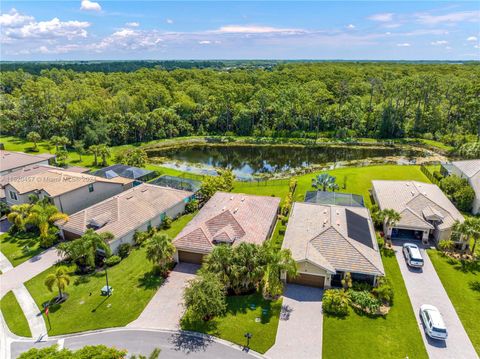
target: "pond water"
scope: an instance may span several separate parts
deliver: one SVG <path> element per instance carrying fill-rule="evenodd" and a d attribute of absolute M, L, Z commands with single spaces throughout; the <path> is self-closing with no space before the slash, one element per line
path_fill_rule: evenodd
<path fill-rule="evenodd" d="M 381 158 L 385 157 L 400 156 L 405 160 L 409 160 L 423 156 L 423 152 L 419 151 L 396 148 L 381 148 L 345 146 L 341 147 L 327 146 L 303 147 L 289 146 L 273 146 L 217 145 L 213 146 L 207 145 L 199 145 L 172 149 L 156 152 L 154 156 L 161 156 L 168 159 L 164 165 L 187 171 L 210 174 L 216 168 L 231 168 L 239 179 L 247 179 L 259 174 L 284 172 L 308 167 L 312 165 L 319 165 L 331 162 L 339 162 L 365 159 L 374 157 Z"/>

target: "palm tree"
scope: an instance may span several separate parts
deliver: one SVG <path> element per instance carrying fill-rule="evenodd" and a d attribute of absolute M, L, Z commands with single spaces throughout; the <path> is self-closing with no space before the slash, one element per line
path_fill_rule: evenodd
<path fill-rule="evenodd" d="M 39 133 L 34 131 L 32 131 L 27 134 L 27 140 L 31 142 L 33 142 L 34 146 L 34 151 L 37 151 L 38 149 L 37 144 L 41 139 L 41 137 Z"/>
<path fill-rule="evenodd" d="M 231 270 L 233 255 L 233 247 L 229 245 L 218 245 L 213 248 L 212 252 L 205 257 L 203 261 L 201 271 L 204 272 L 212 273 L 218 276 L 220 280 L 225 286 L 227 288 L 231 286 L 230 280 L 231 274 Z"/>
<path fill-rule="evenodd" d="M 95 260 L 99 252 L 102 251 L 105 257 L 109 257 L 111 254 L 111 249 L 107 242 L 115 237 L 110 232 L 97 233 L 92 229 L 88 229 L 81 237 L 70 242 L 65 242 L 60 244 L 57 249 L 59 255 L 69 258 L 74 261 L 82 272 L 85 272 L 94 268 L 95 268 Z"/>
<path fill-rule="evenodd" d="M 51 227 L 56 221 L 61 220 L 68 220 L 68 215 L 58 211 L 58 209 L 53 205 L 45 201 L 40 201 L 33 205 L 30 209 L 28 217 L 26 219 L 26 223 L 31 224 L 37 227 L 40 233 L 40 239 L 44 240 L 49 237 Z"/>
<path fill-rule="evenodd" d="M 385 209 L 380 212 L 380 216 L 384 218 L 384 222 L 386 226 L 387 230 L 396 226 L 397 223 L 401 220 L 401 216 L 399 213 L 392 209 Z"/>
<path fill-rule="evenodd" d="M 461 235 L 462 241 L 467 244 L 470 243 L 470 239 L 473 239 L 473 245 L 471 251 L 474 256 L 475 254 L 475 250 L 477 242 L 480 237 L 480 218 L 470 217 L 463 222 L 456 221 L 453 227 L 454 231 Z"/>
<path fill-rule="evenodd" d="M 160 270 L 162 275 L 166 273 L 167 269 L 167 264 L 173 261 L 173 256 L 176 250 L 172 242 L 172 239 L 167 235 L 163 233 L 155 233 L 148 241 L 146 245 L 146 258 L 150 261 L 157 265 Z"/>
<path fill-rule="evenodd" d="M 18 205 L 14 205 L 11 207 L 11 211 L 8 215 L 7 217 L 8 221 L 14 225 L 17 230 L 25 231 L 26 229 L 26 224 L 27 224 L 26 220 L 29 214 L 30 210 L 32 206 L 31 204 L 22 204 Z"/>
<path fill-rule="evenodd" d="M 79 160 L 82 161 L 82 156 L 85 152 L 85 146 L 83 141 L 79 140 L 75 140 L 73 146 L 76 152 L 79 156 Z"/>
<path fill-rule="evenodd" d="M 111 155 L 110 150 L 105 144 L 101 144 L 99 145 L 98 146 L 98 155 L 101 156 L 102 160 L 102 166 L 106 166 L 108 165 L 107 160 L 110 156 Z"/>
<path fill-rule="evenodd" d="M 281 274 L 285 272 L 287 276 L 294 277 L 297 275 L 297 263 L 292 257 L 290 250 L 286 249 L 277 250 L 274 246 L 268 243 L 263 245 L 263 249 L 266 257 L 265 271 L 261 281 L 262 292 L 265 299 L 279 297 L 283 292 L 283 283 L 281 279 Z"/>
<path fill-rule="evenodd" d="M 312 179 L 312 186 L 318 190 L 322 189 L 322 191 L 327 191 L 327 189 L 331 189 L 333 188 L 338 189 L 338 184 L 335 188 L 334 186 L 336 179 L 336 178 L 332 176 L 327 173 L 323 173 Z"/>
<path fill-rule="evenodd" d="M 49 274 L 46 278 L 44 283 L 50 292 L 53 292 L 53 288 L 56 286 L 59 292 L 58 299 L 59 300 L 63 299 L 63 293 L 65 289 L 70 283 L 70 277 L 68 274 L 68 269 L 63 266 L 56 268 L 55 273 Z"/>
<path fill-rule="evenodd" d="M 88 149 L 88 153 L 93 154 L 94 158 L 94 166 L 98 166 L 98 161 L 99 149 L 99 145 L 91 145 Z"/>

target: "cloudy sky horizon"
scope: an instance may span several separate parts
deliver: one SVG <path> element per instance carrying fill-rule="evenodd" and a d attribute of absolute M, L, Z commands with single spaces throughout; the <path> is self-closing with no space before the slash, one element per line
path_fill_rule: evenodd
<path fill-rule="evenodd" d="M 287 2 L 196 1 L 192 2 L 79 0 L 75 1 L 2 1 L 0 12 L 0 60 L 79 60 L 190 59 L 313 59 L 378 60 L 480 60 L 480 6 L 478 2 L 417 1 L 413 2 L 377 1 Z"/>

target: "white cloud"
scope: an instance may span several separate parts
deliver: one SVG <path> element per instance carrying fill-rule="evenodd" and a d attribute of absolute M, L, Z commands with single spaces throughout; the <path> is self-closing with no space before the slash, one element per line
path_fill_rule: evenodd
<path fill-rule="evenodd" d="M 427 13 L 421 13 L 415 14 L 417 21 L 424 24 L 431 25 L 443 24 L 448 23 L 453 24 L 461 22 L 476 22 L 480 17 L 480 11 L 464 11 L 462 12 L 457 12 L 440 15 L 434 15 Z"/>
<path fill-rule="evenodd" d="M 174 22 L 172 19 L 168 18 L 164 21 L 168 24 L 173 24 Z"/>
<path fill-rule="evenodd" d="M 145 31 L 129 28 L 123 28 L 106 37 L 99 42 L 95 43 L 89 45 L 89 48 L 99 52 L 110 49 L 121 50 L 128 50 L 151 49 L 161 46 L 161 43 L 164 41 L 161 33 L 155 30 Z"/>
<path fill-rule="evenodd" d="M 82 10 L 89 11 L 101 11 L 102 8 L 98 2 L 96 2 L 88 0 L 82 0 L 80 9 Z"/>
<path fill-rule="evenodd" d="M 224 33 L 233 33 L 256 34 L 280 33 L 299 33 L 306 31 L 301 29 L 279 28 L 266 26 L 250 25 L 226 25 L 213 32 Z"/>
<path fill-rule="evenodd" d="M 354 26 L 356 25 L 350 24 L 345 27 L 348 29 L 353 29 L 356 27 Z"/>
<path fill-rule="evenodd" d="M 16 9 L 12 8 L 8 13 L 1 14 L 0 17 L 0 26 L 5 27 L 13 28 L 18 27 L 20 27 L 34 20 L 35 19 L 31 16 L 25 15 L 20 14 Z"/>
<path fill-rule="evenodd" d="M 21 39 L 48 39 L 64 37 L 68 39 L 79 37 L 85 38 L 87 34 L 86 28 L 90 27 L 90 23 L 82 21 L 62 21 L 56 17 L 51 20 L 38 22 L 34 20 L 20 27 L 2 27 L 2 35 L 8 38 Z"/>
<path fill-rule="evenodd" d="M 198 42 L 199 44 L 204 45 L 211 44 L 211 41 L 207 40 L 202 40 Z"/>
<path fill-rule="evenodd" d="M 448 44 L 448 41 L 444 40 L 439 40 L 431 42 L 431 45 L 437 46 L 444 45 Z"/>
<path fill-rule="evenodd" d="M 129 22 L 125 24 L 126 26 L 131 27 L 138 27 L 141 25 L 137 22 Z"/>
<path fill-rule="evenodd" d="M 471 36 L 467 38 L 467 41 L 471 42 L 475 42 L 479 40 L 478 39 L 476 36 Z"/>
<path fill-rule="evenodd" d="M 393 20 L 394 13 L 380 13 L 376 14 L 373 14 L 367 18 L 373 21 L 384 22 L 388 22 Z"/>
<path fill-rule="evenodd" d="M 400 47 L 409 47 L 412 45 L 409 43 L 398 43 L 397 46 Z"/>

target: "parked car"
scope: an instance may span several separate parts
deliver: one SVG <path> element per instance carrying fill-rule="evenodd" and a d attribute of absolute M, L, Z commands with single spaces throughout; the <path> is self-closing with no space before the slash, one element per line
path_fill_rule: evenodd
<path fill-rule="evenodd" d="M 403 253 L 406 259 L 407 264 L 412 267 L 420 268 L 424 266 L 424 261 L 418 246 L 412 243 L 406 243 L 404 244 L 403 245 Z"/>
<path fill-rule="evenodd" d="M 425 304 L 420 307 L 420 316 L 424 324 L 425 331 L 428 336 L 434 339 L 445 340 L 447 339 L 448 335 L 447 329 L 442 317 L 438 309 L 431 305 Z"/>

